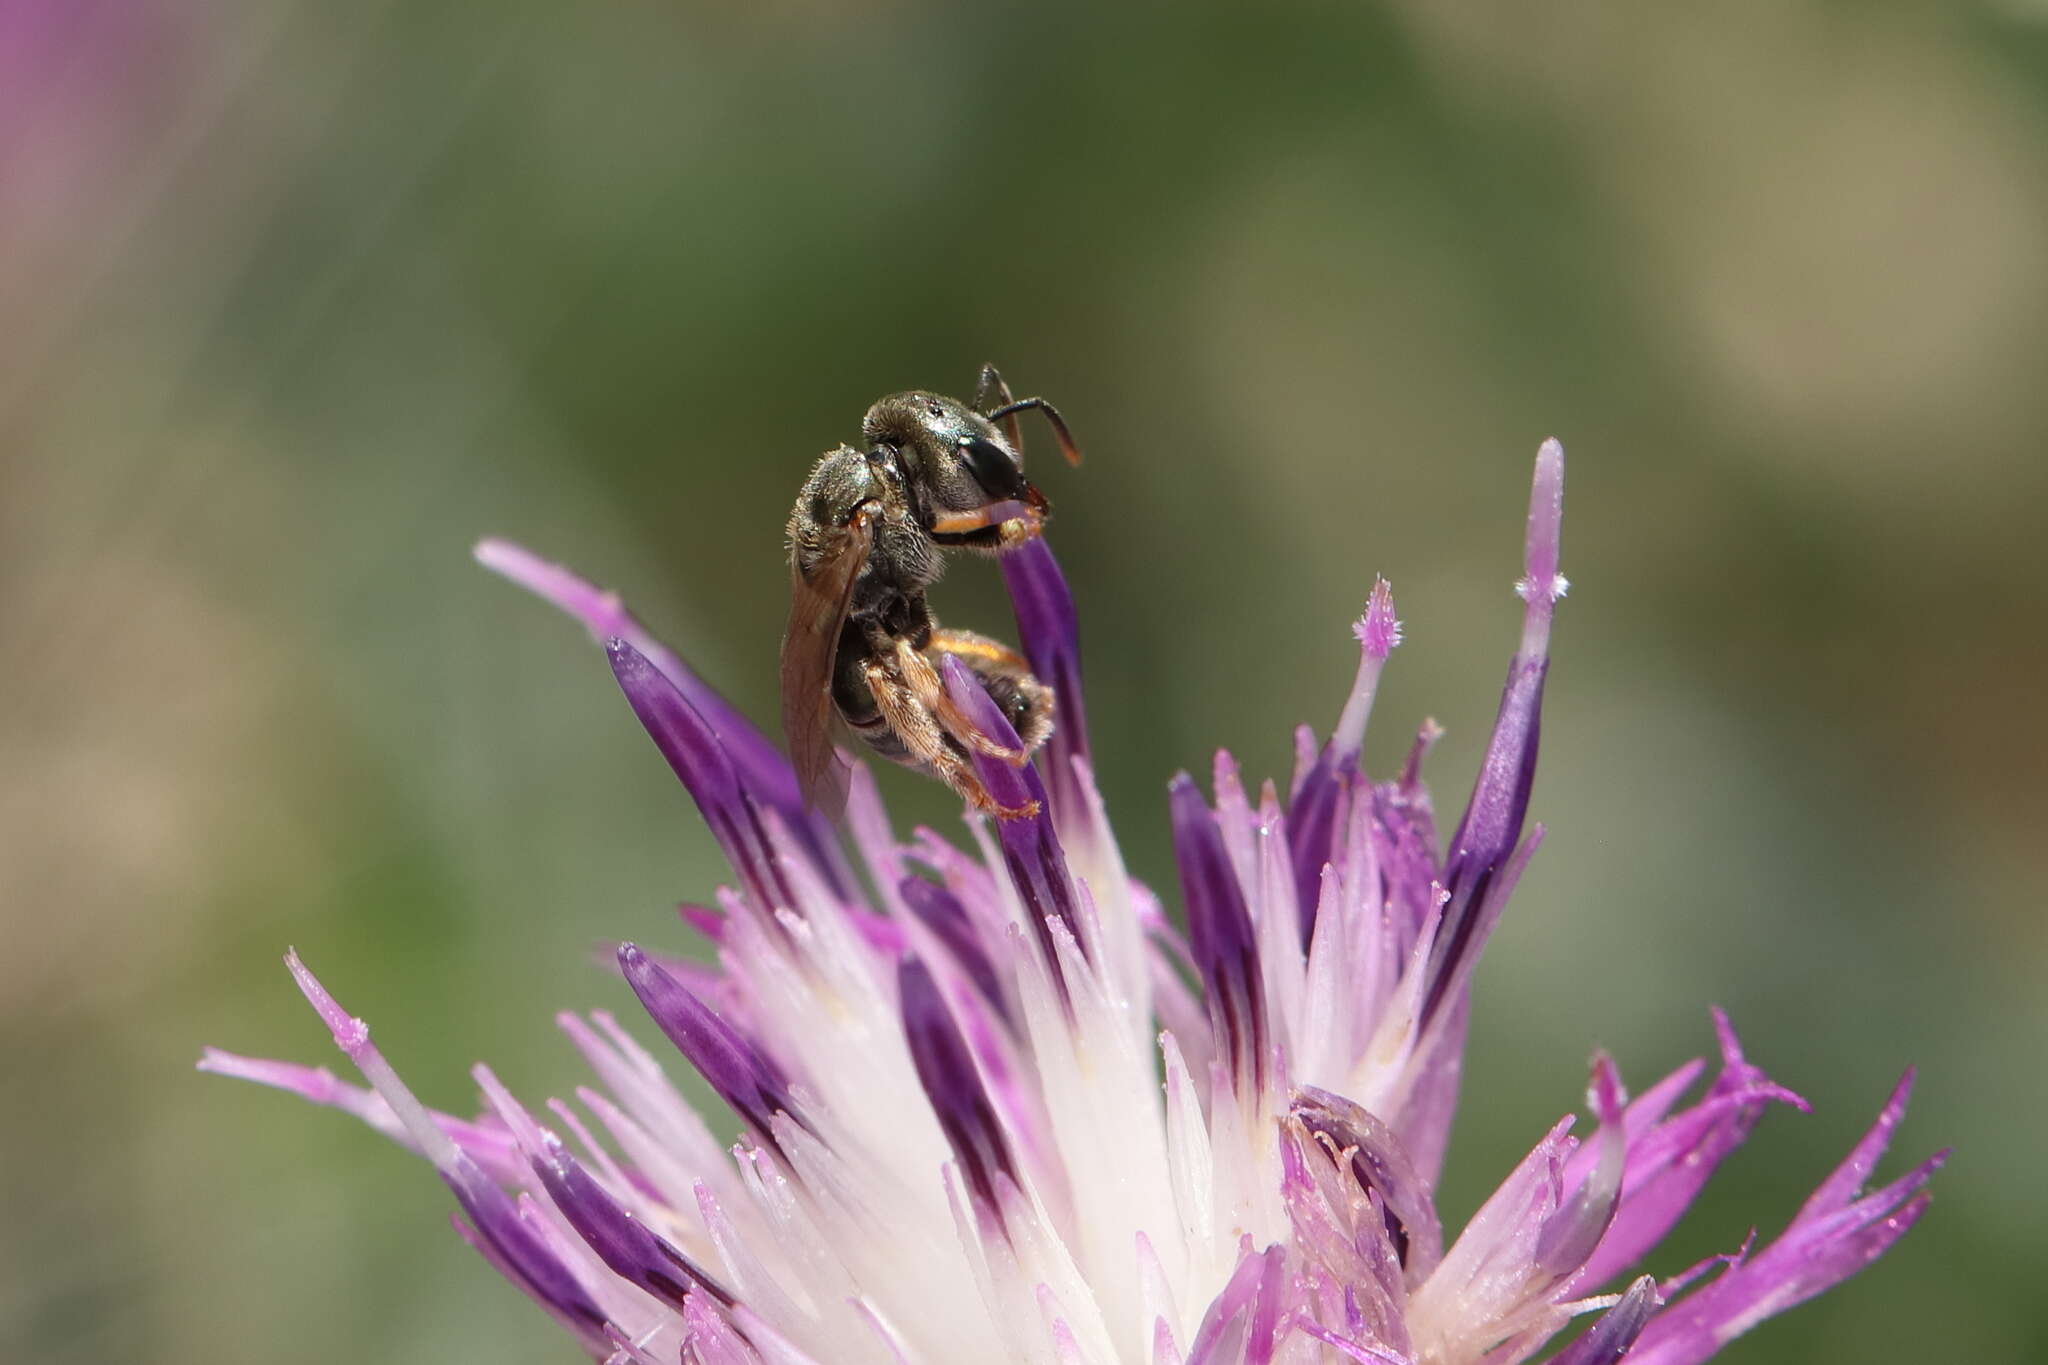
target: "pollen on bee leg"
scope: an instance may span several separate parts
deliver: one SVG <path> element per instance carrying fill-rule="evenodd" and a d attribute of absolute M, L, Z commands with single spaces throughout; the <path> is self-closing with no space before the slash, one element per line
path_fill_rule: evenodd
<path fill-rule="evenodd" d="M 1037 538 L 1043 534 L 1043 518 L 1036 516 L 1010 518 L 999 524 L 998 531 L 999 544 L 1005 548 L 1015 547 Z"/>
<path fill-rule="evenodd" d="M 928 711 L 945 733 L 972 751 L 999 758 L 1013 765 L 1022 765 L 1030 757 L 1024 748 L 1007 745 L 978 726 L 948 696 L 936 670 L 928 657 L 905 638 L 898 638 L 895 650 L 898 668 L 905 685 L 916 702 Z"/>
<path fill-rule="evenodd" d="M 1017 535 L 1017 543 L 1035 537 L 1042 528 L 1043 517 L 1025 504 L 1013 499 L 1006 499 L 965 511 L 944 513 L 933 518 L 929 529 L 936 535 L 963 535 L 997 526 L 1005 544 L 1011 543 L 1010 536 Z"/>

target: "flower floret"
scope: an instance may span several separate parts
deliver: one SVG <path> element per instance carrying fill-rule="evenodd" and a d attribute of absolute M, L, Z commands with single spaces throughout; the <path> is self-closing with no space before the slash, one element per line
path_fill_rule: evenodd
<path fill-rule="evenodd" d="M 623 943 L 617 967 L 652 1024 L 733 1111 L 740 1139 L 728 1149 L 684 1102 L 659 1059 L 606 1012 L 557 1017 L 597 1082 L 531 1111 L 479 1066 L 486 1113 L 472 1121 L 428 1109 L 294 953 L 287 965 L 367 1088 L 310 1067 L 207 1050 L 199 1066 L 340 1109 L 427 1158 L 456 1197 L 458 1233 L 594 1359 L 620 1365 L 942 1365 L 967 1359 L 1073 1365 L 1514 1365 L 1543 1351 L 1579 1317 L 1589 1322 L 1551 1365 L 1693 1365 L 1767 1317 L 1839 1283 L 1890 1249 L 1924 1212 L 1944 1152 L 1865 1192 L 1906 1108 L 1910 1071 L 1866 1135 L 1776 1237 L 1660 1281 L 1638 1268 L 1770 1108 L 1807 1105 L 1749 1061 L 1725 1015 L 1713 1014 L 1721 1064 L 1697 1101 L 1682 1103 L 1707 1066 L 1687 1062 L 1631 1099 L 1613 1058 L 1596 1055 L 1589 1080 L 1590 1135 L 1559 1118 L 1461 1229 L 1445 1229 L 1434 1198 L 1457 1105 L 1477 961 L 1544 836 L 1529 820 L 1560 573 L 1563 449 L 1551 440 L 1537 454 L 1523 549 L 1522 626 L 1480 769 L 1448 838 L 1441 838 L 1422 762 L 1439 729 L 1425 721 L 1396 777 L 1374 782 L 1360 761 L 1381 674 L 1402 633 L 1389 583 L 1377 578 L 1356 629 L 1358 668 L 1327 741 L 1302 729 L 1291 783 L 1248 783 L 1228 753 L 1216 755 L 1209 797 L 1183 772 L 1167 788 L 1185 932 L 1126 867 L 1092 769 L 1073 595 L 1042 539 L 1002 559 L 1024 654 L 1057 695 L 1055 729 L 1031 766 L 970 756 L 1005 819 L 968 818 L 965 844 L 924 829 L 899 838 L 869 773 L 853 771 L 844 834 L 802 803 L 794 774 L 769 740 L 606 592 L 514 545 L 487 540 L 477 558 L 577 618 L 602 642 L 618 687 L 727 854 L 736 884 L 679 911 L 716 965 Z M 943 679 L 954 704 L 990 737 L 1014 745 L 1014 732 L 972 673 L 948 658 Z"/>

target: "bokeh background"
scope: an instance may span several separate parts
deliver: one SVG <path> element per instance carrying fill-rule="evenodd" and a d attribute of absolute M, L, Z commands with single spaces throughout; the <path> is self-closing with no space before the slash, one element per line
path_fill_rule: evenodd
<path fill-rule="evenodd" d="M 469 563 L 479 534 L 511 534 L 618 587 L 713 679 L 767 720 L 786 588 L 779 531 L 802 472 L 882 391 L 968 387 L 983 359 L 1065 408 L 1091 457 L 1078 472 L 1039 463 L 1083 616 L 1103 781 L 1139 874 L 1170 886 L 1162 783 L 1228 744 L 1257 772 L 1284 772 L 1295 721 L 1332 722 L 1354 661 L 1346 626 L 1383 570 L 1407 622 L 1367 755 L 1383 771 L 1425 714 L 1449 727 L 1434 770 L 1442 803 L 1462 798 L 1516 633 L 1517 556 L 1530 456 L 1548 434 L 1570 449 L 1566 571 L 1536 811 L 1553 833 L 1482 972 L 1465 1103 L 1443 1199 L 1458 1219 L 1579 1091 L 1596 1043 L 1640 1081 L 1710 1047 L 1706 1004 L 1732 1009 L 1756 1057 L 1817 1107 L 1770 1117 L 1653 1269 L 1776 1230 L 1915 1061 L 1923 1082 L 1891 1166 L 1956 1143 L 1923 1227 L 1868 1275 L 1729 1350 L 1730 1362 L 2041 1359 L 2048 1353 L 2042 1087 L 2047 706 L 2048 5 L 1744 0 L 1707 7 L 1460 1 L 1169 6 L 857 4 L 304 3 L 287 0 L 0 0 L 0 1145 L 0 1355 L 29 1362 L 568 1361 L 573 1350 L 451 1236 L 428 1169 L 349 1121 L 190 1069 L 203 1044 L 340 1064 L 277 961 L 295 943 L 430 1099 L 461 1110 L 478 1057 L 533 1095 L 580 1078 L 553 1011 L 625 1000 L 591 955 L 607 937 L 683 943 L 667 907 L 714 884 L 713 848 L 578 630 Z M 992 572 L 967 564 L 940 591 L 949 620 L 1008 629 Z M 903 819 L 951 820 L 943 790 L 892 770 L 882 782 Z"/>

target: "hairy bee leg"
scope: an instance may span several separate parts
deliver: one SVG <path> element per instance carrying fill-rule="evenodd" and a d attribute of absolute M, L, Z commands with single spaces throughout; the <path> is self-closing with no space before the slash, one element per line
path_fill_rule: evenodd
<path fill-rule="evenodd" d="M 1028 660 L 1013 648 L 997 640 L 966 630 L 939 628 L 933 631 L 927 651 L 960 656 L 983 680 L 998 679 L 1008 680 L 1027 704 L 1027 713 L 1020 719 L 1013 715 L 1011 720 L 1027 753 L 1034 752 L 1050 737 L 1057 711 L 1057 691 L 1033 675 Z"/>
<path fill-rule="evenodd" d="M 1003 819 L 1023 818 L 1039 813 L 1036 801 L 1020 807 L 1004 807 L 993 799 L 964 756 L 947 746 L 937 720 L 882 661 L 871 661 L 862 667 L 863 676 L 884 718 L 917 760 L 929 768 L 976 811 L 991 813 Z"/>
<path fill-rule="evenodd" d="M 1019 651 L 995 639 L 967 630 L 934 626 L 929 647 L 975 661 L 1005 675 L 1015 677 L 1029 676 L 1030 663 Z"/>
<path fill-rule="evenodd" d="M 907 640 L 899 637 L 895 646 L 898 672 L 915 700 L 932 715 L 948 734 L 972 750 L 1021 767 L 1028 760 L 1028 750 L 1005 745 L 979 728 L 952 700 L 930 660 Z"/>
<path fill-rule="evenodd" d="M 1043 533 L 1044 516 L 1038 510 L 1027 506 L 1024 515 L 1011 517 L 998 521 L 995 514 L 997 509 L 1018 504 L 998 502 L 987 507 L 935 517 L 928 528 L 935 535 L 943 537 L 965 537 L 994 528 L 998 531 L 998 543 L 1006 549 Z M 987 542 L 975 542 L 977 548 L 990 548 Z"/>

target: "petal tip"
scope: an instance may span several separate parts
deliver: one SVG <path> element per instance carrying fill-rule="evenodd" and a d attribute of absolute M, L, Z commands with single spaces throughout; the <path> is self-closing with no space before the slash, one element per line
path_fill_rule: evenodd
<path fill-rule="evenodd" d="M 1564 465 L 1564 447 L 1553 437 L 1540 446 L 1533 475 L 1525 545 L 1525 575 L 1516 585 L 1517 594 L 1533 609 L 1546 609 L 1567 594 L 1569 583 L 1559 571 Z"/>
<path fill-rule="evenodd" d="M 497 537 L 483 537 L 472 546 L 472 558 L 480 565 L 497 573 L 506 573 L 523 560 L 533 559 L 531 553 L 510 540 Z"/>
<path fill-rule="evenodd" d="M 1587 1093 L 1588 1104 L 1601 1124 L 1619 1122 L 1628 1097 L 1617 1065 L 1610 1054 L 1603 1049 L 1597 1052 L 1593 1058 Z"/>
<path fill-rule="evenodd" d="M 1729 1013 L 1720 1005 L 1712 1005 L 1708 1009 L 1724 1064 L 1731 1067 L 1740 1066 L 1746 1062 L 1739 1038 L 1735 1030 Z"/>
<path fill-rule="evenodd" d="M 285 954 L 285 962 L 300 990 L 328 1028 L 337 1046 L 352 1056 L 368 1044 L 370 1030 L 363 1020 L 350 1016 L 318 980 L 298 956 L 294 947 Z"/>

